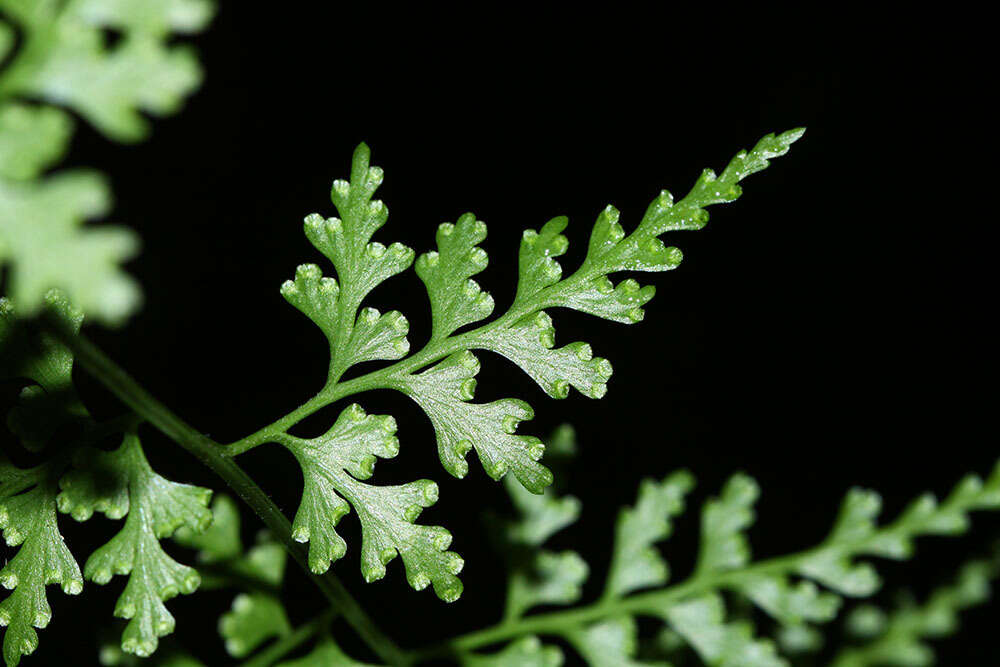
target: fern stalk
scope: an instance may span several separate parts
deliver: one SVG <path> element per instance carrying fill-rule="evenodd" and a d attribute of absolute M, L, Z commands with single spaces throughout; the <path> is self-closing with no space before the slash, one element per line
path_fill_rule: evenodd
<path fill-rule="evenodd" d="M 766 577 L 816 576 L 818 561 L 827 561 L 831 555 L 849 561 L 858 556 L 870 555 L 896 559 L 910 557 L 914 538 L 925 535 L 951 535 L 968 530 L 968 513 L 975 510 L 996 510 L 1000 505 L 1000 463 L 986 480 L 970 475 L 961 480 L 945 500 L 938 504 L 929 493 L 920 497 L 892 522 L 877 528 L 871 523 L 881 505 L 874 494 L 854 488 L 848 495 L 832 534 L 817 546 L 795 553 L 750 563 L 726 570 L 704 567 L 705 557 L 689 578 L 671 586 L 620 597 L 605 593 L 594 603 L 573 609 L 518 617 L 507 613 L 502 622 L 492 627 L 458 636 L 420 653 L 421 658 L 449 655 L 463 655 L 477 648 L 528 635 L 554 635 L 569 639 L 587 625 L 600 621 L 634 615 L 642 615 L 663 618 L 671 607 L 702 595 L 729 590 L 738 592 Z M 841 582 L 842 594 L 861 597 L 871 594 L 878 586 L 877 578 L 848 591 Z M 858 565 L 858 572 L 863 574 L 867 565 Z"/>
<path fill-rule="evenodd" d="M 48 321 L 51 329 L 74 354 L 77 361 L 104 386 L 139 415 L 217 474 L 253 510 L 318 587 L 333 606 L 362 639 L 383 660 L 392 665 L 410 665 L 411 658 L 385 634 L 379 628 L 331 571 L 318 576 L 309 569 L 307 549 L 291 537 L 291 524 L 278 507 L 235 461 L 223 454 L 221 445 L 197 431 L 155 398 L 98 347 L 81 335 L 66 331 L 58 322 Z"/>

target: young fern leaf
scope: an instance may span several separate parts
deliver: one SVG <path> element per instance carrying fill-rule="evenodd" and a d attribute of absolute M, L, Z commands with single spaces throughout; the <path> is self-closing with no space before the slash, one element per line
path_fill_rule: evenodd
<path fill-rule="evenodd" d="M 437 250 L 421 255 L 415 265 L 416 272 L 426 286 L 432 310 L 432 342 L 441 341 L 463 326 L 482 320 L 492 313 L 495 304 L 489 293 L 482 291 L 478 283 L 470 277 L 485 269 L 488 263 L 488 257 L 485 251 L 477 245 L 486 239 L 487 229 L 484 223 L 477 220 L 472 213 L 465 213 L 455 224 L 443 223 L 437 228 Z"/>
<path fill-rule="evenodd" d="M 634 619 L 630 616 L 620 616 L 572 630 L 567 633 L 567 637 L 573 646 L 584 658 L 591 667 L 669 667 L 668 663 L 638 661 L 634 659 L 638 648 L 638 630 Z"/>
<path fill-rule="evenodd" d="M 391 417 L 368 415 L 355 403 L 344 410 L 332 428 L 323 436 L 309 441 L 285 435 L 281 440 L 301 464 L 305 483 L 302 501 L 293 523 L 293 539 L 309 543 L 310 568 L 317 573 L 325 572 L 332 562 L 346 554 L 346 544 L 333 528 L 353 505 L 362 525 L 361 569 L 366 581 L 374 581 L 386 575 L 385 565 L 398 555 L 402 558 L 409 583 L 418 591 L 432 584 L 438 596 L 445 601 L 454 601 L 461 595 L 462 585 L 456 576 L 462 569 L 463 561 L 457 554 L 447 551 L 452 535 L 441 527 L 414 524 L 422 510 L 437 501 L 438 486 L 428 479 L 395 486 L 374 486 L 361 482 L 372 477 L 376 457 L 389 458 L 399 453 L 395 422 Z"/>
<path fill-rule="evenodd" d="M 386 279 L 407 269 L 413 261 L 414 252 L 402 244 L 394 243 L 388 248 L 377 242 L 371 242 L 372 235 L 386 222 L 388 210 L 382 202 L 371 198 L 383 179 L 382 169 L 369 166 L 370 150 L 362 143 L 354 153 L 350 182 L 338 180 L 333 183 L 331 198 L 341 217 L 324 219 L 316 213 L 305 218 L 305 234 L 312 244 L 331 261 L 340 280 L 323 276 L 317 265 L 303 265 L 298 268 L 295 280 L 284 283 L 281 289 L 282 295 L 317 324 L 327 337 L 330 345 L 330 382 L 334 382 L 351 366 L 363 361 L 399 359 L 410 349 L 405 338 L 409 324 L 396 310 L 381 316 L 376 309 L 367 309 L 357 318 L 358 307 L 369 292 Z"/>
<path fill-rule="evenodd" d="M 60 482 L 62 490 L 58 497 L 59 510 L 79 521 L 88 520 L 95 511 L 102 512 L 110 519 L 126 518 L 122 530 L 88 558 L 83 572 L 88 579 L 104 585 L 116 574 L 128 575 L 128 581 L 116 605 L 115 615 L 130 620 L 122 634 L 122 649 L 140 656 L 150 656 L 157 648 L 159 638 L 173 631 L 175 622 L 163 602 L 181 593 L 190 594 L 199 586 L 200 579 L 196 571 L 173 560 L 161 547 L 160 540 L 171 535 L 183 524 L 193 530 L 204 530 L 211 520 L 211 513 L 207 508 L 211 493 L 208 489 L 171 482 L 156 474 L 148 464 L 136 434 L 126 433 L 122 446 L 111 452 L 83 451 L 76 461 L 77 469 L 68 472 Z"/>
<path fill-rule="evenodd" d="M 0 584 L 13 591 L 0 603 L 0 625 L 7 626 L 3 643 L 3 654 L 7 665 L 16 666 L 22 655 L 30 654 L 37 648 L 38 638 L 34 628 L 45 628 L 51 619 L 51 610 L 44 591 L 47 584 L 60 584 L 64 593 L 74 595 L 82 591 L 83 581 L 79 567 L 60 534 L 57 523 L 58 470 L 48 463 L 31 469 L 19 469 L 0 456 L 0 524 L 7 546 L 20 546 L 18 552 L 0 571 Z"/>
<path fill-rule="evenodd" d="M 672 474 L 660 483 L 646 479 L 641 484 L 638 498 L 635 507 L 623 509 L 618 518 L 613 556 L 607 579 L 605 598 L 619 597 L 641 588 L 663 585 L 669 578 L 669 567 L 652 545 L 669 537 L 671 530 L 670 520 L 684 511 L 684 496 L 693 488 L 694 480 L 690 473 L 682 471 Z"/>

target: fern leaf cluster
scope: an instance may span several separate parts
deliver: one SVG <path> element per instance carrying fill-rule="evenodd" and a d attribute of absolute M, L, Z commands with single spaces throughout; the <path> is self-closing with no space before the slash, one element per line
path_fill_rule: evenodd
<path fill-rule="evenodd" d="M 270 440 L 287 446 L 302 465 L 306 482 L 295 524 L 295 539 L 310 542 L 310 565 L 319 574 L 346 553 L 346 543 L 332 528 L 352 506 L 362 526 L 362 570 L 367 581 L 383 577 L 388 561 L 401 554 L 410 584 L 419 589 L 432 583 L 439 597 L 450 602 L 460 595 L 461 558 L 446 550 L 451 539 L 446 530 L 415 525 L 420 509 L 434 502 L 438 492 L 430 480 L 390 488 L 368 485 L 376 458 L 394 457 L 398 449 L 391 417 L 369 417 L 357 404 L 346 409 L 326 436 L 306 442 L 286 432 L 300 418 L 338 399 L 373 389 L 391 388 L 412 398 L 434 426 L 440 462 L 456 478 L 468 475 L 467 455 L 474 450 L 486 474 L 497 481 L 508 474 L 532 493 L 539 494 L 553 482 L 552 472 L 540 462 L 546 447 L 538 437 L 520 432 L 520 424 L 535 416 L 531 406 L 515 396 L 484 403 L 474 400 L 480 366 L 475 350 L 493 351 L 517 365 L 551 397 L 564 399 L 572 388 L 591 398 L 603 397 L 613 370 L 609 361 L 594 354 L 589 344 L 577 341 L 557 348 L 550 308 L 565 307 L 624 323 L 638 322 L 654 290 L 627 279 L 614 285 L 608 276 L 626 271 L 666 271 L 680 264 L 680 252 L 659 240 L 664 232 L 702 228 L 708 217 L 706 206 L 733 201 L 740 195 L 739 180 L 765 167 L 802 135 L 802 129 L 762 138 L 752 150 L 740 152 L 719 176 L 706 169 L 688 195 L 675 203 L 669 192 L 661 192 L 632 233 L 626 233 L 613 206 L 602 211 L 594 227 L 582 266 L 565 277 L 558 258 L 567 251 L 566 218 L 556 218 L 523 235 L 518 257 L 519 279 L 513 304 L 504 314 L 482 323 L 494 313 L 494 300 L 474 279 L 490 261 L 482 245 L 487 235 L 486 225 L 470 212 L 437 228 L 436 249 L 418 255 L 399 242 L 387 246 L 371 239 L 388 219 L 388 207 L 374 196 L 385 174 L 370 163 L 370 150 L 363 144 L 354 152 L 350 180 L 335 180 L 330 195 L 340 217 L 306 216 L 304 226 L 306 237 L 329 261 L 336 275 L 327 277 L 316 264 L 303 264 L 281 288 L 282 296 L 320 327 L 330 345 L 328 384 L 291 419 L 232 445 L 234 455 Z M 412 265 L 426 288 L 433 317 L 427 344 L 411 354 L 406 316 L 395 310 L 383 314 L 361 304 L 375 287 Z M 353 365 L 371 360 L 396 362 L 350 380 L 341 379 Z M 549 562 L 550 568 L 561 570 L 569 562 Z"/>
<path fill-rule="evenodd" d="M 122 634 L 122 648 L 140 656 L 154 653 L 160 637 L 173 631 L 176 622 L 163 603 L 178 594 L 190 594 L 201 582 L 197 571 L 176 561 L 161 548 L 161 540 L 185 526 L 190 533 L 204 530 L 211 520 L 208 489 L 171 482 L 152 471 L 130 418 L 121 423 L 99 423 L 91 418 L 71 383 L 73 355 L 50 333 L 18 318 L 9 300 L 0 301 L 0 347 L 3 351 L 0 377 L 29 380 L 7 420 L 25 448 L 33 452 L 53 448 L 46 462 L 33 467 L 18 467 L 5 458 L 0 459 L 0 528 L 8 547 L 20 547 L 0 573 L 0 582 L 13 591 L 0 603 L 0 623 L 8 626 L 2 643 L 6 664 L 16 665 L 22 655 L 33 652 L 39 643 L 35 629 L 47 627 L 52 616 L 45 592 L 46 584 L 60 584 L 65 594 L 80 594 L 85 580 L 107 585 L 116 574 L 129 576 L 113 613 L 130 621 Z M 83 571 L 60 533 L 58 515 L 67 514 L 79 522 L 91 518 L 96 511 L 113 520 L 125 519 L 121 530 L 86 559 Z M 78 329 L 83 317 L 60 291 L 46 294 L 46 312 L 70 330 Z M 121 437 L 121 445 L 110 451 L 91 449 L 88 444 L 108 438 Z"/>
<path fill-rule="evenodd" d="M 925 602 L 919 603 L 910 595 L 905 595 L 899 605 L 888 614 L 873 605 L 864 605 L 853 610 L 847 620 L 848 631 L 859 640 L 855 645 L 846 647 L 837 653 L 831 664 L 835 667 L 866 667 L 880 665 L 891 665 L 895 667 L 922 667 L 935 664 L 934 652 L 926 641 L 947 636 L 955 632 L 959 624 L 958 614 L 965 609 L 984 603 L 990 596 L 990 583 L 998 574 L 998 564 L 995 558 L 971 561 L 962 567 L 954 582 L 936 589 Z"/>
<path fill-rule="evenodd" d="M 940 502 L 928 493 L 918 498 L 890 523 L 879 524 L 881 501 L 877 493 L 856 488 L 848 493 L 828 537 L 819 545 L 794 554 L 754 562 L 747 531 L 755 521 L 754 505 L 760 490 L 752 478 L 737 473 L 701 508 L 700 547 L 696 566 L 686 579 L 670 585 L 670 569 L 657 544 L 670 537 L 672 520 L 685 511 L 694 480 L 689 472 L 676 472 L 659 481 L 642 481 L 635 505 L 622 509 L 614 533 L 614 549 L 601 598 L 592 604 L 562 613 L 525 614 L 537 605 L 569 605 L 578 602 L 589 571 L 586 564 L 576 552 L 553 553 L 544 549 L 544 542 L 557 531 L 573 524 L 579 513 L 579 502 L 571 496 L 559 497 L 548 491 L 536 497 L 510 483 L 507 487 L 520 517 L 503 528 L 510 560 L 506 614 L 499 627 L 454 640 L 450 645 L 460 649 L 497 641 L 512 628 L 561 638 L 591 665 L 662 665 L 657 657 L 640 655 L 636 617 L 657 618 L 677 641 L 673 651 L 686 644 L 707 665 L 780 667 L 791 664 L 774 640 L 757 635 L 761 627 L 733 614 L 729 599 L 744 599 L 772 621 L 774 636 L 808 638 L 814 647 L 819 627 L 836 618 L 845 599 L 874 595 L 881 583 L 870 557 L 905 559 L 912 557 L 916 538 L 931 535 L 957 535 L 969 530 L 969 512 L 1000 509 L 1000 464 L 986 480 L 969 474 Z M 979 562 L 964 570 L 958 585 L 938 591 L 923 609 L 910 605 L 891 618 L 882 637 L 872 645 L 843 651 L 837 664 L 932 664 L 928 661 L 902 662 L 904 654 L 927 654 L 919 639 L 952 630 L 956 610 L 982 601 L 988 594 L 987 579 L 994 570 Z M 491 655 L 462 653 L 465 664 L 502 664 L 503 652 Z"/>

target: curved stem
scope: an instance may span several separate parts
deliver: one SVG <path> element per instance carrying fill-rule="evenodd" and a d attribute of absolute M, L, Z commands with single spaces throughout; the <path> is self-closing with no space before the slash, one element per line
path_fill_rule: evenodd
<path fill-rule="evenodd" d="M 139 415 L 197 458 L 222 478 L 255 512 L 352 627 L 379 657 L 392 665 L 409 665 L 411 658 L 378 628 L 332 572 L 321 575 L 313 574 L 309 569 L 307 548 L 292 539 L 290 523 L 281 511 L 260 487 L 230 458 L 222 453 L 222 447 L 194 429 L 157 400 L 96 346 L 81 335 L 72 334 L 56 323 L 49 323 L 62 340 L 73 352 L 77 361 L 115 395 Z"/>
<path fill-rule="evenodd" d="M 485 333 L 516 321 L 540 308 L 533 304 L 509 309 L 504 315 L 481 327 L 428 344 L 418 352 L 395 363 L 343 382 L 332 382 L 306 403 L 272 423 L 241 439 L 222 447 L 223 454 L 234 457 L 258 446 L 270 442 L 302 420 L 334 402 L 346 397 L 374 389 L 395 387 L 391 382 L 391 378 L 411 373 L 455 352 L 477 348 L 477 338 Z"/>

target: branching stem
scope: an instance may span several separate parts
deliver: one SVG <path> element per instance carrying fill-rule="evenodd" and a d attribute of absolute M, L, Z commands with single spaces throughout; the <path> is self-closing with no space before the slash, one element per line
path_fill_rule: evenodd
<path fill-rule="evenodd" d="M 307 402 L 278 420 L 254 433 L 223 447 L 224 455 L 232 457 L 237 456 L 258 446 L 270 442 L 307 417 L 340 399 L 374 389 L 383 388 L 397 388 L 394 380 L 444 358 L 456 352 L 478 348 L 481 336 L 496 329 L 509 326 L 529 315 L 552 305 L 558 301 L 553 297 L 556 292 L 593 277 L 594 272 L 581 270 L 569 278 L 541 291 L 528 302 L 511 307 L 505 314 L 481 327 L 428 344 L 418 352 L 390 365 L 343 382 L 333 381 Z"/>
<path fill-rule="evenodd" d="M 101 350 L 86 338 L 67 331 L 56 323 L 51 323 L 53 329 L 73 352 L 76 360 L 102 384 L 139 415 L 197 458 L 222 478 L 253 510 L 303 569 L 312 579 L 336 609 L 367 644 L 381 659 L 392 665 L 409 665 L 411 658 L 380 630 L 332 572 L 317 576 L 309 570 L 307 548 L 292 539 L 290 523 L 278 507 L 232 458 L 224 455 L 220 445 L 198 432 L 156 399 Z"/>
<path fill-rule="evenodd" d="M 583 625 L 607 618 L 628 614 L 645 614 L 659 616 L 673 604 L 687 597 L 739 584 L 743 580 L 756 578 L 766 574 L 777 574 L 793 570 L 798 564 L 814 553 L 815 548 L 794 554 L 764 560 L 738 570 L 701 576 L 694 576 L 673 586 L 616 599 L 603 598 L 590 605 L 562 611 L 530 615 L 519 619 L 508 619 L 494 626 L 450 639 L 419 653 L 419 659 L 461 654 L 485 646 L 526 635 L 552 635 L 563 636 Z"/>

